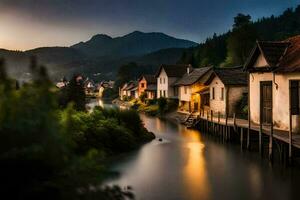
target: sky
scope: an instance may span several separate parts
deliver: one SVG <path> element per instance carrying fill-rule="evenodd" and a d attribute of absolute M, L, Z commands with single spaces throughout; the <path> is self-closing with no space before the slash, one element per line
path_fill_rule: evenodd
<path fill-rule="evenodd" d="M 0 0 L 0 48 L 15 50 L 25 50 L 43 46 L 69 46 L 76 43 L 89 40 L 94 34 L 106 34 L 114 37 L 121 36 L 136 30 L 147 32 L 162 32 L 175 37 L 191 40 L 197 42 L 203 41 L 214 33 L 223 33 L 229 30 L 233 23 L 233 17 L 239 13 L 250 14 L 254 20 L 264 16 L 277 15 L 281 14 L 286 8 L 294 7 L 300 4 L 300 0 Z"/>

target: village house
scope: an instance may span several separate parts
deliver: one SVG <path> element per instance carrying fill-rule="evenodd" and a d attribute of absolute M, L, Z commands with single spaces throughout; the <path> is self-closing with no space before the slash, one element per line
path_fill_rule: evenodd
<path fill-rule="evenodd" d="M 152 99 L 156 98 L 157 82 L 157 78 L 156 80 L 155 75 L 142 75 L 139 79 L 138 92 L 138 96 L 140 96 L 144 93 L 146 93 L 146 98 L 148 99 Z"/>
<path fill-rule="evenodd" d="M 192 69 L 191 65 L 161 65 L 159 69 L 156 74 L 157 82 L 157 98 L 163 97 L 168 98 L 173 98 L 177 99 L 178 97 L 178 88 L 173 86 L 173 84 L 187 72 L 187 69 L 191 70 Z"/>
<path fill-rule="evenodd" d="M 94 81 L 87 78 L 84 82 L 84 86 L 86 94 L 88 94 L 93 93 L 95 89 L 95 85 Z"/>
<path fill-rule="evenodd" d="M 246 63 L 245 68 L 249 73 L 249 105 L 250 119 L 252 123 L 267 125 L 272 125 L 277 129 L 289 131 L 291 126 L 291 131 L 299 133 L 299 116 L 300 110 L 299 105 L 300 57 L 300 36 L 296 36 L 283 41 L 272 42 L 264 41 L 258 41 Z"/>
<path fill-rule="evenodd" d="M 182 112 L 186 112 L 190 113 L 194 112 L 199 112 L 201 107 L 203 110 L 204 108 L 207 104 L 208 101 L 209 103 L 209 96 L 205 95 L 200 95 L 202 91 L 203 92 L 208 91 L 206 85 L 204 85 L 205 82 L 211 74 L 212 72 L 212 68 L 210 67 L 202 67 L 204 68 L 199 68 L 193 69 L 187 68 L 187 71 L 182 78 L 179 79 L 174 85 L 174 86 L 178 87 L 178 91 L 179 107 L 178 111 Z"/>
<path fill-rule="evenodd" d="M 243 106 L 246 106 L 247 102 L 247 95 L 248 91 L 247 82 L 247 73 L 243 71 L 243 67 L 236 67 L 232 68 L 214 68 L 213 72 L 209 78 L 204 84 L 208 86 L 210 95 L 209 102 L 209 109 L 213 111 L 215 114 L 219 113 L 223 116 L 227 115 L 232 117 L 234 113 L 235 115 L 242 116 L 242 112 Z"/>
<path fill-rule="evenodd" d="M 134 98 L 138 98 L 138 83 L 135 81 L 130 81 L 130 82 L 123 84 L 123 85 L 119 90 L 119 95 L 121 100 L 125 100 L 125 98 L 127 99 Z"/>

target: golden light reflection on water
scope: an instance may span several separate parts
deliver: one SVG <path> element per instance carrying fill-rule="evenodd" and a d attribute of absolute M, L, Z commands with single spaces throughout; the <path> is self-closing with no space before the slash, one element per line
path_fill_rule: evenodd
<path fill-rule="evenodd" d="M 203 153 L 205 146 L 201 139 L 199 132 L 194 130 L 187 129 L 181 132 L 183 136 L 187 141 L 185 147 L 188 151 L 188 158 L 185 168 L 184 166 L 183 176 L 186 187 L 186 194 L 190 194 L 187 199 L 209 199 L 210 188 L 207 176 L 207 172 L 205 160 Z"/>

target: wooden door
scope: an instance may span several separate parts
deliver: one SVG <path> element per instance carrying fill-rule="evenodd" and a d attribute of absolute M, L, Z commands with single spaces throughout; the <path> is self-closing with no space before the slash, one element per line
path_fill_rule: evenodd
<path fill-rule="evenodd" d="M 260 96 L 261 114 L 261 120 L 262 124 L 271 124 L 272 120 L 272 82 L 270 81 L 266 81 L 268 82 L 261 82 L 260 88 L 261 98 Z"/>

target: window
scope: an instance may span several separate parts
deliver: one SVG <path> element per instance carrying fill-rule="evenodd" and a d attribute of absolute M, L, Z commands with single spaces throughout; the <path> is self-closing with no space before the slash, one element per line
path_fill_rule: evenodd
<path fill-rule="evenodd" d="M 163 78 L 163 82 L 165 85 L 165 78 Z"/>
<path fill-rule="evenodd" d="M 163 96 L 166 97 L 166 90 L 163 91 Z"/>
<path fill-rule="evenodd" d="M 221 99 L 223 102 L 224 98 L 224 88 L 221 88 Z"/>
<path fill-rule="evenodd" d="M 300 114 L 299 103 L 299 81 L 295 80 L 291 80 L 293 81 L 290 81 L 290 98 L 291 110 L 291 114 L 294 115 L 298 115 Z"/>
<path fill-rule="evenodd" d="M 188 87 L 184 86 L 184 94 L 187 94 L 187 88 Z"/>
<path fill-rule="evenodd" d="M 141 83 L 141 87 L 144 88 L 145 84 L 146 83 Z"/>
<path fill-rule="evenodd" d="M 215 88 L 213 86 L 212 91 L 212 100 L 216 99 L 215 98 Z"/>
<path fill-rule="evenodd" d="M 174 96 L 178 96 L 178 87 L 174 87 Z"/>
<path fill-rule="evenodd" d="M 160 84 L 162 84 L 162 78 L 160 78 Z"/>

